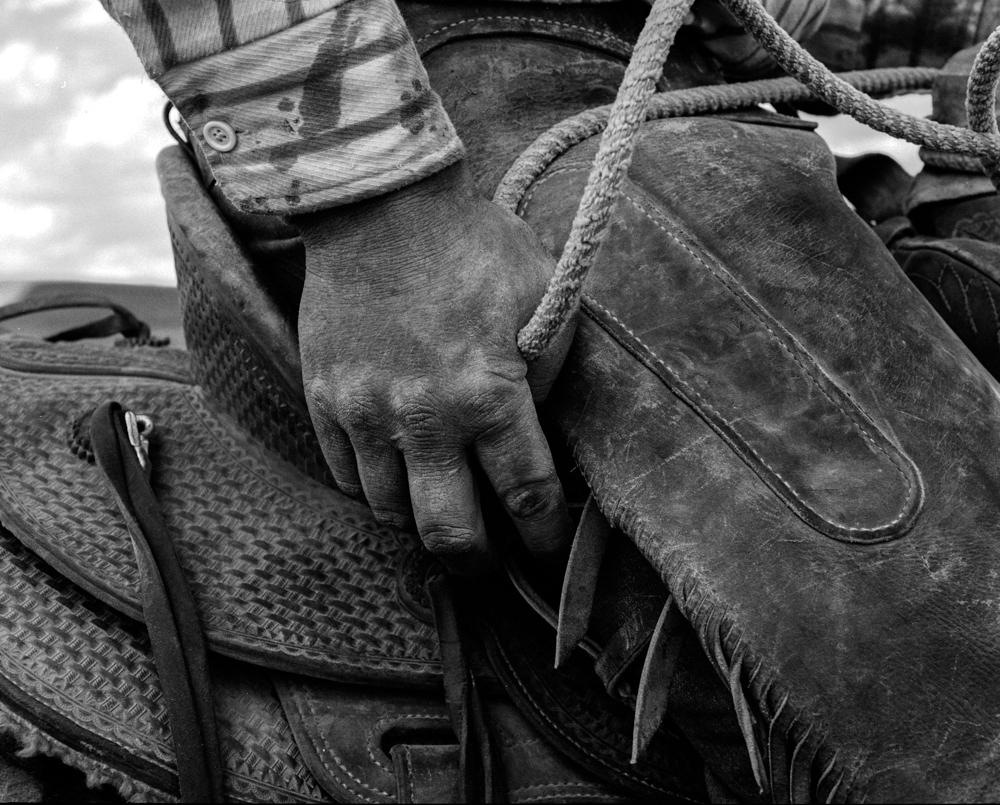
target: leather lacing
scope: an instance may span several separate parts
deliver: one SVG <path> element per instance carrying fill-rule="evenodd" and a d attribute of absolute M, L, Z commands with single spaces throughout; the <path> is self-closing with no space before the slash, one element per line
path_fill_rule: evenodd
<path fill-rule="evenodd" d="M 205 642 L 193 597 L 176 554 L 149 479 L 150 461 L 147 448 L 150 424 L 145 424 L 115 402 L 103 403 L 90 419 L 90 443 L 98 466 L 102 470 L 130 534 L 140 574 L 143 615 L 167 710 L 177 763 L 178 784 L 183 802 L 221 802 L 224 798 L 224 775 L 217 733 Z"/>
<path fill-rule="evenodd" d="M 85 293 L 51 294 L 34 297 L 0 307 L 0 322 L 40 312 L 71 308 L 106 308 L 112 311 L 109 316 L 57 332 L 44 338 L 48 343 L 73 342 L 85 339 L 103 338 L 120 334 L 121 338 L 115 344 L 119 346 L 146 346 L 161 347 L 169 345 L 169 338 L 152 335 L 149 326 L 125 307 L 102 295 Z"/>

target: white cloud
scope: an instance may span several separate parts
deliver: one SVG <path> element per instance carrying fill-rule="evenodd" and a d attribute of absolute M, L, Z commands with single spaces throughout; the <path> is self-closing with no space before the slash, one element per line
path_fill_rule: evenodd
<path fill-rule="evenodd" d="M 34 179 L 32 172 L 22 161 L 11 161 L 10 162 L 0 163 L 0 188 L 5 189 L 30 187 Z M 5 192 L 0 189 L 0 193 Z"/>
<path fill-rule="evenodd" d="M 115 149 L 130 147 L 147 157 L 153 157 L 166 142 L 160 118 L 160 110 L 166 99 L 153 81 L 137 76 L 120 78 L 111 90 L 98 94 L 83 94 L 74 99 L 72 111 L 64 126 L 63 143 L 77 149 L 100 147 Z"/>
<path fill-rule="evenodd" d="M 0 244 L 10 241 L 19 240 L 23 241 L 35 239 L 44 235 L 51 231 L 55 220 L 55 213 L 52 207 L 42 204 L 27 204 L 11 203 L 0 199 Z"/>
<path fill-rule="evenodd" d="M 111 18 L 99 3 L 94 0 L 56 0 L 48 0 L 52 2 L 63 2 L 71 6 L 75 6 L 74 12 L 68 23 L 68 27 L 75 30 L 106 27 L 111 23 Z"/>
<path fill-rule="evenodd" d="M 13 41 L 0 48 L 0 86 L 9 99 L 20 105 L 36 104 L 47 100 L 59 79 L 60 59 L 55 53 L 44 51 L 25 41 Z"/>
<path fill-rule="evenodd" d="M 124 283 L 170 286 L 176 283 L 172 254 L 166 248 L 158 254 L 151 254 L 149 250 L 131 245 L 122 245 L 101 249 L 80 259 L 71 278 L 84 281 Z"/>

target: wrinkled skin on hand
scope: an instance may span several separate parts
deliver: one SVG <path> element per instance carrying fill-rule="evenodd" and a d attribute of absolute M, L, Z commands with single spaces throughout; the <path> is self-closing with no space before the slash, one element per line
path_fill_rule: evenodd
<path fill-rule="evenodd" d="M 474 477 L 480 468 L 506 509 L 529 551 L 543 557 L 561 552 L 570 527 L 563 495 L 532 400 L 548 391 L 572 334 L 566 332 L 555 349 L 528 368 L 516 348 L 516 335 L 539 302 L 554 266 L 529 228 L 515 216 L 478 196 L 460 163 L 416 184 L 375 199 L 298 218 L 306 249 L 307 272 L 300 309 L 299 334 L 307 402 L 324 454 L 339 487 L 349 495 L 364 496 L 380 521 L 401 527 L 416 526 L 426 547 L 458 573 L 483 571 L 490 552 Z"/>

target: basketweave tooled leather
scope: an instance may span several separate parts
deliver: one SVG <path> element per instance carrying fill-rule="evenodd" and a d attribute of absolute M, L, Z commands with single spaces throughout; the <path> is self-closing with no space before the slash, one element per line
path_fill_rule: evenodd
<path fill-rule="evenodd" d="M 74 441 L 81 410 L 111 397 L 151 416 L 158 430 L 152 442 L 153 484 L 196 599 L 207 639 L 217 657 L 213 661 L 214 704 L 223 742 L 228 797 L 250 801 L 435 801 L 456 799 L 456 746 L 440 689 L 436 637 L 414 595 L 426 570 L 414 537 L 377 526 L 365 508 L 314 481 L 251 441 L 236 423 L 207 402 L 186 372 L 184 356 L 171 350 L 49 344 L 6 336 L 0 338 L 0 370 L 7 395 L 3 404 L 4 453 L 0 475 L 0 618 L 8 648 L 0 659 L 0 724 L 33 751 L 54 755 L 132 799 L 176 797 L 176 774 L 166 712 L 143 629 L 132 620 L 137 572 L 125 529 L 97 469 Z M 487 705 L 505 737 L 500 749 L 507 791 L 517 801 L 616 799 L 616 791 L 572 765 L 543 743 L 495 686 Z"/>

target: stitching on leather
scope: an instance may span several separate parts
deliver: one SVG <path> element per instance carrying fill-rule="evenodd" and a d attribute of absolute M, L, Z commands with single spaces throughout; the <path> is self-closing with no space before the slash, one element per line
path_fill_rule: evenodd
<path fill-rule="evenodd" d="M 367 732 L 366 750 L 369 758 L 375 765 L 385 771 L 395 775 L 395 769 L 391 768 L 384 762 L 377 757 L 373 749 L 375 742 L 376 734 L 380 732 L 380 728 L 386 719 L 379 719 L 373 723 Z"/>
<path fill-rule="evenodd" d="M 1000 331 L 1000 312 L 997 307 L 995 297 L 992 288 L 985 282 L 981 281 L 984 287 L 985 294 L 990 303 L 991 310 L 993 321 L 993 325 L 995 332 Z"/>
<path fill-rule="evenodd" d="M 786 491 L 806 509 L 822 520 L 839 529 L 852 532 L 869 532 L 893 527 L 906 516 L 906 509 L 902 510 L 894 520 L 885 525 L 881 525 L 876 529 L 846 525 L 826 517 L 820 516 L 795 490 L 781 474 L 776 470 L 744 439 L 739 438 L 740 446 L 745 449 L 771 473 L 781 481 Z M 643 342 L 616 316 L 609 310 L 590 298 L 587 303 L 597 308 L 611 319 L 642 347 L 662 369 L 670 375 L 675 376 L 656 354 Z M 708 402 L 694 389 L 685 384 L 684 393 L 692 398 L 694 402 L 706 409 L 718 419 L 732 427 L 730 423 Z M 912 491 L 911 486 L 907 481 L 908 501 Z"/>
<path fill-rule="evenodd" d="M 978 330 L 975 324 L 968 293 L 968 285 L 962 281 L 960 276 L 953 266 L 949 265 L 946 267 L 955 276 L 956 283 L 961 291 L 964 303 L 966 317 L 973 333 L 978 335 Z"/>
<path fill-rule="evenodd" d="M 534 182 L 524 195 L 519 204 L 519 209 L 524 212 L 531 203 L 537 190 L 549 180 L 560 175 L 573 172 L 589 170 L 591 166 L 590 162 L 580 163 L 564 164 L 557 167 L 546 172 L 544 176 Z"/>
<path fill-rule="evenodd" d="M 533 17 L 513 15 L 491 15 L 463 19 L 440 27 L 418 38 L 415 44 L 419 47 L 425 41 L 453 28 L 478 22 L 500 21 L 505 22 L 523 22 L 531 24 L 538 23 L 548 25 L 554 25 L 561 28 L 576 30 L 593 35 L 599 39 L 611 41 L 629 51 L 633 50 L 633 44 L 628 42 L 614 34 L 586 26 L 568 23 L 557 20 L 540 17 Z"/>
<path fill-rule="evenodd" d="M 658 791 L 669 794 L 676 798 L 691 802 L 697 801 L 654 784 L 647 780 L 619 767 L 613 766 L 578 742 L 574 737 L 566 732 L 547 714 L 524 684 L 507 657 L 506 651 L 499 641 L 494 639 L 498 654 L 508 671 L 509 677 L 513 680 L 524 696 L 533 706 L 535 714 L 548 724 L 553 730 L 568 742 L 596 762 L 609 768 L 617 774 Z"/>
<path fill-rule="evenodd" d="M 882 444 L 876 442 L 862 422 L 859 421 L 856 413 L 845 408 L 839 400 L 834 399 L 818 379 L 812 375 L 811 367 L 806 365 L 798 354 L 791 349 L 765 319 L 761 317 L 757 311 L 753 310 L 739 291 L 732 287 L 731 280 L 715 271 L 704 258 L 653 217 L 653 214 L 626 192 L 622 194 L 656 226 L 695 259 L 723 284 L 734 298 L 768 331 L 778 345 L 800 368 L 808 381 L 838 410 L 851 422 L 870 446 L 885 455 L 903 480 L 906 490 L 906 501 L 909 505 L 914 498 L 912 482 L 895 456 L 889 453 Z M 788 486 L 790 492 L 805 506 L 805 502 L 778 472 L 769 466 L 759 455 L 760 461 Z M 908 504 L 892 522 L 879 528 L 890 528 L 896 525 L 907 515 Z M 870 531 L 870 528 L 853 528 L 828 520 L 832 524 L 854 531 Z M 636 340 L 653 355 L 656 354 L 638 338 Z M 655 360 L 662 363 L 657 355 Z M 754 448 L 747 446 L 753 453 Z"/>
<path fill-rule="evenodd" d="M 315 751 L 321 764 L 341 786 L 351 791 L 352 786 L 346 785 L 344 781 L 329 764 L 326 759 L 327 754 L 331 757 L 341 771 L 352 781 L 363 789 L 390 799 L 394 795 L 368 784 L 353 775 L 333 749 L 322 730 L 313 731 L 307 730 L 309 738 L 315 749 L 319 749 L 314 738 L 317 734 L 322 744 L 323 751 Z M 315 718 L 318 714 L 312 699 L 309 693 L 303 693 L 302 698 L 305 702 L 310 715 Z M 367 802 L 379 802 L 359 791 L 352 791 L 356 796 Z"/>
<path fill-rule="evenodd" d="M 411 747 L 408 745 L 404 745 L 404 753 L 406 758 L 407 770 L 407 779 L 409 791 L 409 797 L 410 801 L 414 801 L 415 797 L 415 790 L 412 758 Z"/>
<path fill-rule="evenodd" d="M 375 735 L 385 724 L 392 724 L 400 721 L 420 719 L 435 721 L 450 725 L 450 718 L 441 714 L 427 713 L 416 713 L 391 716 L 386 716 L 377 720 L 369 731 L 369 739 L 366 747 L 369 758 L 378 766 L 390 773 L 395 774 L 394 769 L 377 757 L 373 749 L 375 745 Z"/>
<path fill-rule="evenodd" d="M 974 316 L 972 312 L 968 292 L 977 279 L 971 279 L 964 281 L 953 265 L 947 263 L 942 267 L 954 276 L 956 282 L 962 290 L 965 303 L 967 319 L 973 332 L 978 335 L 979 331 L 975 324 Z M 995 299 L 990 284 L 978 276 L 978 280 L 990 304 L 994 330 L 1000 332 L 1000 313 L 997 308 Z M 939 277 L 938 291 L 944 298 L 943 273 Z M 949 305 L 947 311 L 952 312 Z"/>
<path fill-rule="evenodd" d="M 849 525 L 821 515 L 798 494 L 792 485 L 753 448 L 742 436 L 739 440 L 741 445 L 774 476 L 780 481 L 788 493 L 803 507 L 821 520 L 836 528 L 852 533 L 886 531 L 893 528 L 905 519 L 914 503 L 921 495 L 896 457 L 875 441 L 854 413 L 844 408 L 840 401 L 834 399 L 797 355 L 759 314 L 749 306 L 743 296 L 700 255 L 668 229 L 650 211 L 627 192 L 621 194 L 652 223 L 714 276 L 755 320 L 764 327 L 781 349 L 799 366 L 808 382 L 818 389 L 833 407 L 845 416 L 861 435 L 870 448 L 883 454 L 902 479 L 905 489 L 905 502 L 893 520 L 875 528 Z M 599 308 L 641 346 L 666 373 L 674 375 L 656 353 L 612 312 L 593 299 L 589 299 L 589 303 Z M 707 409 L 718 419 L 737 432 L 732 423 L 724 417 L 692 387 L 685 383 L 685 392 Z M 546 180 L 543 176 L 525 195 L 521 210 L 526 210 L 536 188 Z M 567 166 L 557 170 L 567 172 L 573 169 Z"/>
<path fill-rule="evenodd" d="M 946 295 L 944 290 L 945 266 L 943 265 L 940 271 L 936 282 L 932 280 L 932 282 L 937 289 L 943 304 L 948 313 L 953 313 L 951 304 Z"/>

